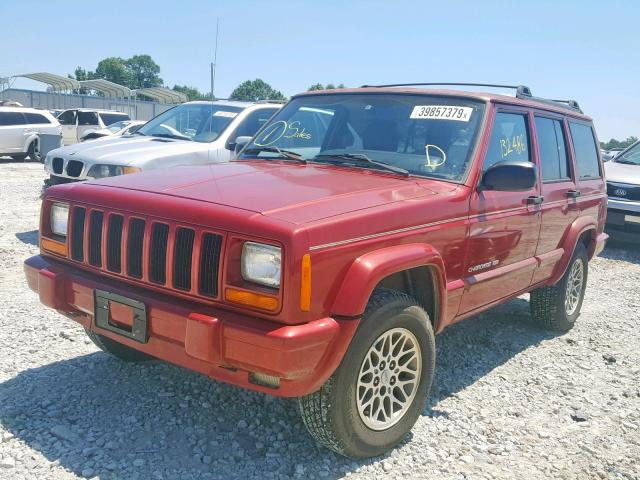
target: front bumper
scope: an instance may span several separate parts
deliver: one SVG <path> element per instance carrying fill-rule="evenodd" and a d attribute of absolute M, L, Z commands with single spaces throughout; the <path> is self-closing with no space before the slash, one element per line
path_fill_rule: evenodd
<path fill-rule="evenodd" d="M 328 378 L 338 366 L 358 325 L 358 320 L 338 320 L 327 317 L 301 325 L 289 326 L 156 294 L 141 288 L 132 288 L 107 279 L 80 271 L 62 263 L 40 256 L 34 256 L 25 261 L 24 268 L 29 287 L 38 293 L 42 304 L 55 309 L 88 329 L 160 359 L 207 375 L 215 379 L 250 389 L 287 397 L 303 396 L 317 390 Z M 96 288 L 145 303 L 148 322 L 148 342 L 141 343 L 97 326 L 94 319 Z M 275 388 L 255 383 L 256 373 L 279 378 L 279 386 Z"/>
<path fill-rule="evenodd" d="M 620 200 L 609 198 L 606 224 L 605 229 L 611 234 L 612 238 L 617 240 L 635 242 L 640 238 L 640 201 L 634 201 Z"/>

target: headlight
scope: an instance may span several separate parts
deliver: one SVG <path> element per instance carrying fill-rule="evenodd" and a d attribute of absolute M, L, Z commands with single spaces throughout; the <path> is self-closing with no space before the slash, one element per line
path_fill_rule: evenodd
<path fill-rule="evenodd" d="M 142 169 L 135 167 L 122 166 L 114 165 L 99 164 L 91 167 L 87 175 L 88 177 L 97 178 L 95 179 L 140 172 Z"/>
<path fill-rule="evenodd" d="M 244 280 L 270 287 L 279 288 L 280 284 L 281 270 L 281 248 L 274 246 L 251 242 L 246 242 L 243 246 L 241 262 L 241 272 Z"/>
<path fill-rule="evenodd" d="M 57 203 L 53 203 L 51 209 L 51 215 L 50 224 L 51 232 L 56 235 L 63 236 L 67 236 L 68 225 L 69 207 L 67 204 Z"/>

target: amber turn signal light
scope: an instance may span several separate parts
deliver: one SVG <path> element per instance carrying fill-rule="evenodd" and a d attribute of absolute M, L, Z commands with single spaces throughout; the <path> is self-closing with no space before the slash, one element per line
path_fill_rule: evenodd
<path fill-rule="evenodd" d="M 300 306 L 301 310 L 306 312 L 310 310 L 311 296 L 311 262 L 309 254 L 305 254 L 302 259 L 301 274 L 300 301 Z"/>
<path fill-rule="evenodd" d="M 225 299 L 231 302 L 254 307 L 264 310 L 273 311 L 277 310 L 279 306 L 279 302 L 277 298 L 270 296 L 231 288 L 227 288 L 225 292 Z"/>
<path fill-rule="evenodd" d="M 66 257 L 68 255 L 68 251 L 66 243 L 59 242 L 46 238 L 42 238 L 40 243 L 41 249 Z"/>

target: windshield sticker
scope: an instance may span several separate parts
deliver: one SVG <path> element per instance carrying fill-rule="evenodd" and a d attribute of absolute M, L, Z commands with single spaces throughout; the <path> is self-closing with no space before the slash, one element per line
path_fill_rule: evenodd
<path fill-rule="evenodd" d="M 290 123 L 283 120 L 275 122 L 267 128 L 262 134 L 260 139 L 256 139 L 253 143 L 257 146 L 268 146 L 273 144 L 282 138 L 289 139 L 293 139 L 310 140 L 312 136 L 309 132 L 307 132 L 305 127 L 300 128 L 302 123 L 299 121 L 294 121 Z"/>
<path fill-rule="evenodd" d="M 214 116 L 230 118 L 233 118 L 238 115 L 237 114 L 236 112 L 224 111 L 217 111 L 212 115 Z"/>
<path fill-rule="evenodd" d="M 469 122 L 473 109 L 472 107 L 440 106 L 424 106 L 416 105 L 410 115 L 410 119 L 427 119 L 450 120 Z"/>
<path fill-rule="evenodd" d="M 440 147 L 430 144 L 425 145 L 426 160 L 425 167 L 435 168 L 443 165 L 446 161 L 446 153 Z M 432 150 L 430 154 L 430 149 Z"/>
<path fill-rule="evenodd" d="M 510 138 L 507 137 L 500 140 L 501 152 L 502 159 L 514 154 L 520 155 L 526 151 L 527 146 L 524 138 L 524 134 L 519 134 L 521 135 L 516 135 Z"/>

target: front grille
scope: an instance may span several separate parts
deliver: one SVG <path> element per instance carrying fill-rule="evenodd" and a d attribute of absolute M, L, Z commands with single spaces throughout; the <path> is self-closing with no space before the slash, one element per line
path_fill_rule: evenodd
<path fill-rule="evenodd" d="M 197 227 L 188 227 L 171 222 L 134 217 L 124 213 L 107 211 L 79 206 L 71 206 L 70 258 L 89 267 L 145 284 L 150 284 L 204 298 L 217 298 L 219 293 L 219 271 L 221 263 L 223 236 Z"/>
<path fill-rule="evenodd" d="M 70 160 L 67 164 L 67 166 L 66 171 L 68 176 L 73 177 L 79 177 L 82 172 L 83 166 L 83 162 L 82 162 L 75 160 Z"/>
<path fill-rule="evenodd" d="M 636 201 L 640 200 L 640 185 L 623 184 L 619 183 L 611 182 L 607 182 L 607 192 L 608 196 L 613 198 L 627 200 L 632 200 Z"/>
<path fill-rule="evenodd" d="M 63 158 L 58 157 L 54 157 L 52 161 L 52 168 L 54 173 L 57 174 L 62 174 L 63 170 L 64 161 Z"/>

